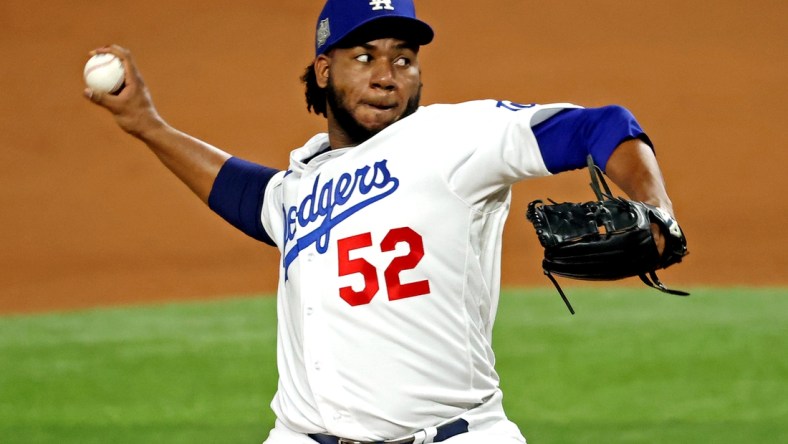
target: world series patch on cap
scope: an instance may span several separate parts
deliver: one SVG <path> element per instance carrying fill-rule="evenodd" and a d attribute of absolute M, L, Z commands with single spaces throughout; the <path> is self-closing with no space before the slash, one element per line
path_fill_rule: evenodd
<path fill-rule="evenodd" d="M 316 31 L 316 55 L 325 54 L 328 50 L 346 43 L 357 43 L 387 37 L 398 38 L 417 45 L 425 45 L 431 42 L 434 36 L 434 32 L 430 26 L 416 17 L 415 6 L 413 0 L 328 0 L 325 5 L 318 19 Z"/>

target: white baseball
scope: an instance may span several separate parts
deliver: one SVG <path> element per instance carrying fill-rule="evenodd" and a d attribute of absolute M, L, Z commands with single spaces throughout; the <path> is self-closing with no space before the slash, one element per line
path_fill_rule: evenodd
<path fill-rule="evenodd" d="M 112 54 L 105 53 L 95 55 L 88 60 L 85 66 L 83 75 L 86 85 L 94 91 L 101 93 L 113 93 L 119 90 L 123 84 L 125 79 L 125 71 L 121 60 Z"/>

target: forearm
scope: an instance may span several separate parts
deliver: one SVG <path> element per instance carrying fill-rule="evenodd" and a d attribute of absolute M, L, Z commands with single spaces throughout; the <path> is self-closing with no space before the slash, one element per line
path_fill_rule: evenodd
<path fill-rule="evenodd" d="M 207 203 L 214 181 L 223 165 L 230 155 L 210 145 L 173 128 L 162 119 L 156 110 L 148 90 L 134 62 L 131 54 L 127 49 L 114 45 L 109 47 L 99 48 L 91 53 L 110 53 L 121 59 L 124 66 L 125 76 L 125 88 L 118 94 L 97 93 L 89 89 L 84 90 L 85 97 L 110 111 L 121 129 L 144 142 L 162 162 L 169 169 L 195 193 L 203 202 Z"/>
<path fill-rule="evenodd" d="M 533 128 L 546 166 L 551 173 L 557 173 L 586 166 L 586 157 L 590 154 L 596 163 L 630 198 L 664 208 L 672 214 L 672 204 L 666 192 L 663 178 L 647 137 L 633 115 L 625 108 L 613 105 L 599 108 L 579 109 L 566 110 Z"/>
<path fill-rule="evenodd" d="M 644 202 L 660 207 L 674 215 L 672 203 L 667 193 L 663 177 L 653 151 L 647 144 L 637 138 L 621 143 L 613 152 L 606 165 L 606 175 L 628 195 L 631 199 Z"/>
<path fill-rule="evenodd" d="M 162 122 L 158 122 L 144 131 L 132 134 L 145 143 L 167 168 L 171 171 L 195 193 L 203 202 L 207 203 L 214 181 L 222 166 L 231 156 L 227 153 L 209 144 L 182 132 Z"/>

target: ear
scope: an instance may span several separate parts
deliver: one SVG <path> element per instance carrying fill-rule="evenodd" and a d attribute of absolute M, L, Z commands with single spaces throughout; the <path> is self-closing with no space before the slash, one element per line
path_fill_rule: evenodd
<path fill-rule="evenodd" d="M 325 88 L 328 86 L 329 70 L 331 61 L 329 57 L 324 54 L 320 54 L 315 60 L 313 65 L 316 77 L 317 83 L 320 88 Z"/>

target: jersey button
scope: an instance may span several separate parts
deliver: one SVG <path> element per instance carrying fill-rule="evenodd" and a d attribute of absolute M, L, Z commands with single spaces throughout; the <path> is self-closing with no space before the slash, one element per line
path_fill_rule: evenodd
<path fill-rule="evenodd" d="M 320 371 L 320 363 L 319 361 L 315 361 L 314 364 L 314 368 L 316 371 Z"/>
<path fill-rule="evenodd" d="M 313 313 L 313 308 L 311 307 L 307 307 L 306 310 L 306 314 L 307 316 L 311 316 Z"/>

